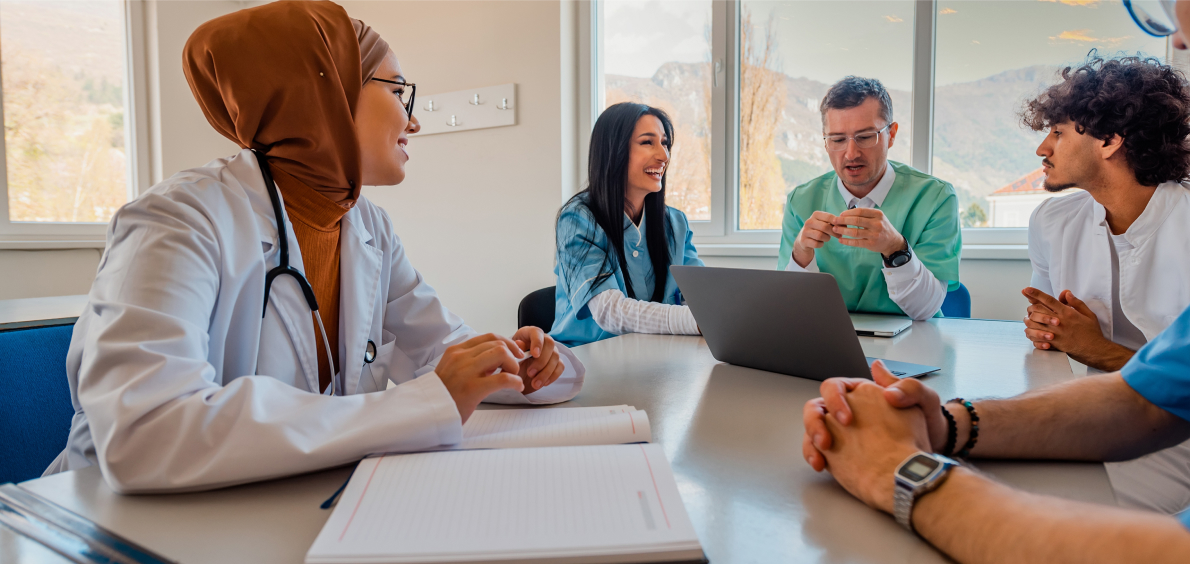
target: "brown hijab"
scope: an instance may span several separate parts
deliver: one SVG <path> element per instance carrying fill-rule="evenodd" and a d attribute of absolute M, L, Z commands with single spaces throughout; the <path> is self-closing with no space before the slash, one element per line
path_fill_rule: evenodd
<path fill-rule="evenodd" d="M 371 27 L 349 17 L 343 8 L 329 1 L 280 1 L 239 11 L 205 22 L 191 35 L 183 51 L 184 71 L 193 93 L 209 122 L 218 132 L 241 146 L 266 152 L 273 170 L 280 170 L 344 207 L 351 207 L 358 197 L 361 183 L 361 157 L 354 126 L 355 109 L 362 84 L 372 78 L 390 48 Z"/>

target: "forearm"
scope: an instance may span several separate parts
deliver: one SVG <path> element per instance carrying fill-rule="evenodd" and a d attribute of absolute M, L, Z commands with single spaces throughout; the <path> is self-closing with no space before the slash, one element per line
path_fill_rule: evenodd
<path fill-rule="evenodd" d="M 638 333 L 691 335 L 699 334 L 698 328 L 688 307 L 628 299 L 619 290 L 608 290 L 597 295 L 589 303 L 592 316 L 601 329 L 613 334 Z"/>
<path fill-rule="evenodd" d="M 809 267 L 814 263 L 815 257 L 815 250 L 811 249 L 801 249 L 795 245 L 791 255 L 791 265 L 786 266 L 786 270 L 791 270 L 796 271 L 801 270 L 817 270 L 816 266 L 812 269 Z"/>
<path fill-rule="evenodd" d="M 971 456 L 987 458 L 1024 458 L 1108 461 L 1129 459 L 1180 443 L 1190 436 L 1190 424 L 1147 401 L 1130 387 L 1118 372 L 1084 378 L 1032 391 L 1010 399 L 976 401 L 975 407 L 980 419 L 980 432 Z M 964 444 L 969 436 L 970 419 L 965 408 L 956 403 L 947 406 L 959 426 L 959 445 Z"/>
<path fill-rule="evenodd" d="M 1104 338 L 1101 345 L 1092 352 L 1067 352 L 1071 357 L 1089 367 L 1106 372 L 1114 372 L 1119 370 L 1135 355 L 1135 351 Z"/>
<path fill-rule="evenodd" d="M 1087 563 L 1190 562 L 1190 533 L 1174 519 L 1159 515 L 1024 493 L 1000 484 L 969 469 L 960 467 L 955 469 L 937 490 L 920 498 L 913 511 L 913 523 L 918 533 L 952 558 L 964 563 Z"/>

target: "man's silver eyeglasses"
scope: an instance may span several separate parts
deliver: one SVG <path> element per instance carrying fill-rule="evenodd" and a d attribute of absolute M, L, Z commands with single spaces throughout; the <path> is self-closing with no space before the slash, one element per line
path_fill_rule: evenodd
<path fill-rule="evenodd" d="M 386 80 L 378 78 L 371 78 L 372 80 L 384 83 L 400 86 L 407 88 L 404 92 L 398 93 L 398 96 L 405 108 L 409 117 L 412 117 L 412 110 L 416 88 L 416 84 L 403 81 Z"/>
<path fill-rule="evenodd" d="M 854 140 L 857 147 L 866 149 L 873 147 L 878 143 L 881 133 L 889 129 L 891 125 L 891 123 L 876 131 L 858 133 L 853 136 L 835 135 L 824 136 L 825 146 L 828 151 L 840 151 L 846 149 L 848 140 Z"/>

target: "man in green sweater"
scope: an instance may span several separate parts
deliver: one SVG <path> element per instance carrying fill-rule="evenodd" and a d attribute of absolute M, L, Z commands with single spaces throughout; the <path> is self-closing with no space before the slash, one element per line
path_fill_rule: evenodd
<path fill-rule="evenodd" d="M 938 316 L 947 292 L 958 288 L 961 241 L 957 199 L 952 185 L 901 163 L 887 160 L 888 152 L 895 142 L 898 126 L 893 120 L 892 101 L 880 81 L 849 76 L 830 88 L 820 104 L 825 144 L 834 170 L 794 189 L 788 199 L 784 218 L 778 268 L 793 271 L 821 271 L 834 275 L 849 311 L 907 315 L 916 321 Z"/>

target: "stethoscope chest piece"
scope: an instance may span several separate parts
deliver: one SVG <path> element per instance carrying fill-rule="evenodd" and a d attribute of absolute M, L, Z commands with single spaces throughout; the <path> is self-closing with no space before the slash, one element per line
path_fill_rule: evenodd
<path fill-rule="evenodd" d="M 365 351 L 364 360 L 365 364 L 370 364 L 374 362 L 376 357 L 377 351 L 375 344 L 372 340 L 368 340 Z"/>

